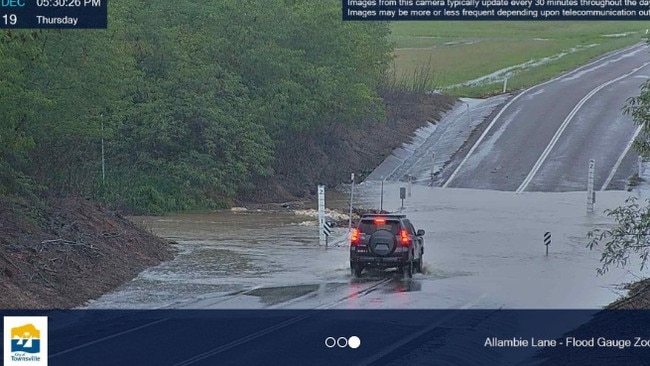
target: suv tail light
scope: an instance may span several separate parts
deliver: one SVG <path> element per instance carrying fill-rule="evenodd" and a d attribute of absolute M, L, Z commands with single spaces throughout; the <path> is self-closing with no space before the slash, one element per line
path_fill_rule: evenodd
<path fill-rule="evenodd" d="M 352 232 L 351 239 L 351 245 L 354 246 L 358 245 L 360 241 L 359 235 L 359 231 L 356 227 Z"/>
<path fill-rule="evenodd" d="M 410 236 L 407 231 L 407 230 L 401 230 L 400 233 L 400 245 L 405 246 L 410 246 L 411 244 L 411 240 Z"/>

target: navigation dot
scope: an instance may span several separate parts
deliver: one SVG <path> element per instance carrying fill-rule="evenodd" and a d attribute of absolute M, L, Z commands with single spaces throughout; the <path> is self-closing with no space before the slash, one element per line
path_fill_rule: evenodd
<path fill-rule="evenodd" d="M 361 343 L 361 341 L 359 337 L 355 336 L 351 336 L 348 341 L 348 346 L 353 349 L 355 349 L 359 347 Z"/>

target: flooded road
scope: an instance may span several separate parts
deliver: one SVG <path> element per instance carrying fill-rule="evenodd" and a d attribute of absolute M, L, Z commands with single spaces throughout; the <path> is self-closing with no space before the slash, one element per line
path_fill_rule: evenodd
<path fill-rule="evenodd" d="M 618 206 L 632 193 L 611 191 L 599 193 L 595 214 L 587 214 L 585 192 L 519 194 L 504 192 L 435 188 L 415 184 L 403 210 L 417 227 L 426 230 L 424 262 L 425 273 L 416 275 L 410 280 L 395 272 L 364 272 L 362 279 L 353 279 L 350 274 L 348 259 L 348 227 L 335 228 L 329 247 L 318 246 L 315 210 L 278 212 L 236 211 L 133 218 L 157 235 L 176 241 L 177 254 L 174 260 L 149 269 L 128 284 L 90 304 L 91 308 L 474 308 L 592 308 L 602 306 L 625 294 L 621 284 L 635 280 L 636 268 L 610 270 L 605 276 L 596 276 L 600 253 L 586 249 L 588 231 L 612 222 L 601 211 Z M 380 183 L 368 183 L 359 188 L 355 206 L 380 207 Z M 400 211 L 399 183 L 385 183 L 383 209 Z M 329 193 L 328 207 L 344 206 L 346 194 Z M 544 254 L 543 235 L 547 230 L 553 234 L 548 257 Z"/>
<path fill-rule="evenodd" d="M 118 292 L 103 297 L 92 307 L 149 308 L 185 306 L 206 297 L 210 298 L 262 287 L 300 286 L 330 279 L 344 278 L 349 271 L 346 263 L 347 247 L 333 246 L 327 249 L 318 246 L 315 218 L 291 212 L 237 212 L 225 211 L 206 214 L 186 214 L 163 217 L 138 217 L 132 219 L 157 235 L 176 241 L 175 247 L 178 251 L 175 259 L 146 271 Z"/>

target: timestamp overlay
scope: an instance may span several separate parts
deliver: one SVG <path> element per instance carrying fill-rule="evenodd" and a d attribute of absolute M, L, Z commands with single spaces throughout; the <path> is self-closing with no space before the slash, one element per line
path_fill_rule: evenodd
<path fill-rule="evenodd" d="M 46 29 L 50 28 L 89 29 L 107 29 L 107 0 L 0 0 L 0 28 L 9 29 Z"/>
<path fill-rule="evenodd" d="M 646 20 L 650 19 L 650 0 L 342 0 L 343 20 L 377 20 L 386 21 L 415 20 L 517 20 L 521 21 L 540 20 Z"/>

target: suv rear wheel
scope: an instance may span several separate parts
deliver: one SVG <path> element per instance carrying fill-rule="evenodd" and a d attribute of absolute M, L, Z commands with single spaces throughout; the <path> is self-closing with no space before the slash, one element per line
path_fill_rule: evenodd
<path fill-rule="evenodd" d="M 361 274 L 364 268 L 362 264 L 358 263 L 351 262 L 350 265 L 351 271 L 351 275 L 357 277 L 361 277 Z"/>
<path fill-rule="evenodd" d="M 422 258 L 420 257 L 416 262 L 415 260 L 414 270 L 419 273 L 422 273 Z"/>
<path fill-rule="evenodd" d="M 398 267 L 399 272 L 403 273 L 406 277 L 411 278 L 415 270 L 415 265 L 413 260 L 410 260 L 410 261 L 402 266 Z"/>

